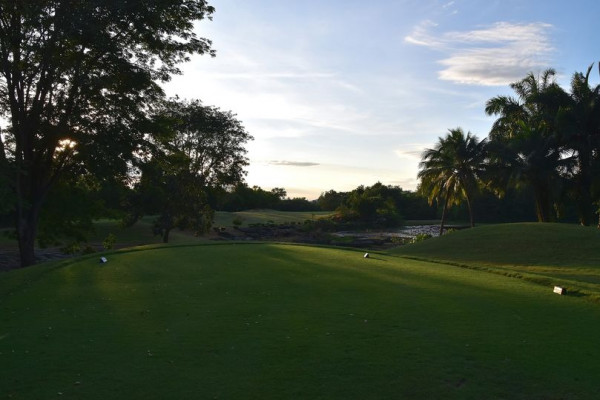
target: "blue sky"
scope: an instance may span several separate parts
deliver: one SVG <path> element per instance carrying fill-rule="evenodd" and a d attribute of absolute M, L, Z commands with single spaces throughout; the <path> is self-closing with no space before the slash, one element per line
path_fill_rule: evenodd
<path fill-rule="evenodd" d="M 419 154 L 452 128 L 460 127 L 482 138 L 486 136 L 494 119 L 484 114 L 485 101 L 497 95 L 512 93 L 507 84 L 521 79 L 529 72 L 538 73 L 549 67 L 557 69 L 559 82 L 566 88 L 573 72 L 584 71 L 593 62 L 600 60 L 600 42 L 597 35 L 600 1 L 457 0 L 453 1 L 417 0 L 345 0 L 213 0 L 209 2 L 217 9 L 212 21 L 201 21 L 197 27 L 198 34 L 212 40 L 218 57 L 195 57 L 181 68 L 185 74 L 176 77 L 165 87 L 169 95 L 200 99 L 206 104 L 233 111 L 255 139 L 247 146 L 250 162 L 246 182 L 263 188 L 284 187 L 289 195 L 313 199 L 326 190 L 348 191 L 362 184 L 371 185 L 378 181 L 411 190 L 416 189 Z M 596 68 L 593 73 L 593 84 L 599 80 Z"/>

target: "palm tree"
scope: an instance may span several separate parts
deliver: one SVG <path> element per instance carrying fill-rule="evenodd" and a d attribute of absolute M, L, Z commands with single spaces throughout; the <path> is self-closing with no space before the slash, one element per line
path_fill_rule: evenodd
<path fill-rule="evenodd" d="M 530 186 L 534 190 L 537 218 L 541 223 L 552 219 L 552 206 L 557 196 L 558 183 L 562 181 L 562 176 L 571 166 L 573 158 L 568 156 L 566 148 L 559 138 L 557 127 L 557 116 L 569 103 L 569 96 L 554 80 L 555 73 L 554 69 L 547 69 L 538 78 L 531 73 L 523 79 L 510 85 L 518 97 L 500 96 L 494 97 L 487 102 L 485 111 L 489 115 L 499 115 L 490 132 L 490 146 L 489 183 L 499 194 L 510 187 Z"/>
<path fill-rule="evenodd" d="M 573 193 L 576 201 L 579 220 L 582 225 L 589 225 L 593 215 L 593 201 L 598 201 L 598 193 L 594 193 L 594 180 L 600 170 L 600 162 L 598 152 L 600 148 L 600 85 L 590 86 L 589 79 L 593 64 L 588 67 L 586 74 L 579 73 L 574 74 L 571 81 L 571 91 L 568 107 L 564 108 L 559 112 L 558 117 L 561 138 L 572 153 L 576 161 L 572 183 Z"/>
<path fill-rule="evenodd" d="M 427 196 L 430 204 L 434 201 L 443 206 L 440 228 L 440 236 L 443 232 L 448 206 L 460 204 L 462 200 L 466 200 L 469 213 L 471 227 L 475 226 L 471 206 L 472 198 L 481 176 L 485 170 L 485 153 L 486 139 L 479 141 L 477 137 L 468 132 L 466 135 L 460 127 L 449 131 L 445 138 L 440 138 L 434 149 L 427 149 L 423 152 L 419 168 L 418 178 L 421 180 L 419 190 Z"/>
<path fill-rule="evenodd" d="M 489 100 L 486 104 L 485 112 L 489 115 L 498 115 L 499 117 L 494 123 L 490 132 L 490 139 L 510 139 L 519 135 L 523 123 L 542 132 L 546 135 L 556 134 L 556 117 L 560 109 L 569 103 L 569 96 L 556 82 L 554 78 L 557 73 L 552 69 L 547 69 L 538 78 L 531 72 L 523 79 L 510 85 L 517 95 L 517 98 L 508 96 L 497 96 Z"/>
<path fill-rule="evenodd" d="M 503 140 L 498 138 L 490 140 L 487 147 L 488 161 L 486 177 L 486 184 L 500 196 L 510 187 L 520 189 L 524 187 L 530 187 L 533 191 L 537 218 L 539 222 L 547 222 L 553 220 L 554 213 L 552 211 L 564 183 L 563 174 L 572 162 L 572 158 L 563 156 L 564 152 L 554 136 L 545 137 L 539 133 L 540 131 L 521 122 L 515 125 L 519 127 L 510 140 Z"/>

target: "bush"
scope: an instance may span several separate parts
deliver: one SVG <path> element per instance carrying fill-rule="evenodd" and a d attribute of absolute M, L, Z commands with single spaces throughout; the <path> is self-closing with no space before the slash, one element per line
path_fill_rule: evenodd
<path fill-rule="evenodd" d="M 235 227 L 237 227 L 241 226 L 244 220 L 242 217 L 238 216 L 236 216 L 233 220 L 232 222 Z"/>
<path fill-rule="evenodd" d="M 414 243 L 421 242 L 428 239 L 432 238 L 432 236 L 431 234 L 421 233 L 415 236 L 412 241 Z"/>
<path fill-rule="evenodd" d="M 107 250 L 112 250 L 116 242 L 116 237 L 114 234 L 110 233 L 109 233 L 107 237 L 104 240 L 102 244 L 104 249 Z"/>

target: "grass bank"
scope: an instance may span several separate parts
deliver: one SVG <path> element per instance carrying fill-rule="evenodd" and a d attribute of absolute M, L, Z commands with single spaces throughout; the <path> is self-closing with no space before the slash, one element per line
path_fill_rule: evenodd
<path fill-rule="evenodd" d="M 515 223 L 483 226 L 451 233 L 440 237 L 392 250 L 393 254 L 425 260 L 452 264 L 494 272 L 528 280 L 547 286 L 558 285 L 567 287 L 572 294 L 587 295 L 594 299 L 600 298 L 600 229 L 567 224 Z"/>

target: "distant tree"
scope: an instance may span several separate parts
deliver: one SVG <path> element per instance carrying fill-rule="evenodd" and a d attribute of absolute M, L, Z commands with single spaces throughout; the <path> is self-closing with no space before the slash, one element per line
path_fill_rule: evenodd
<path fill-rule="evenodd" d="M 342 205 L 344 201 L 349 194 L 345 192 L 337 192 L 334 190 L 330 190 L 322 193 L 317 200 L 317 201 L 322 211 L 333 211 Z"/>
<path fill-rule="evenodd" d="M 270 191 L 265 190 L 257 186 L 250 187 L 245 183 L 241 182 L 236 185 L 231 186 L 219 192 L 217 195 L 218 200 L 215 206 L 218 210 L 227 211 L 238 211 L 254 209 L 277 209 L 287 194 L 284 188 L 275 188 Z"/>
<path fill-rule="evenodd" d="M 83 164 L 90 173 L 111 175 L 114 171 L 124 172 L 133 153 L 141 150 L 145 134 L 150 133 L 147 116 L 154 102 L 164 95 L 158 83 L 180 72 L 177 65 L 193 54 L 213 53 L 210 41 L 198 37 L 195 32 L 195 22 L 210 17 L 214 10 L 205 0 L 86 1 L 62 0 L 18 1 L 0 0 L 0 116 L 8 118 L 9 124 L 0 137 L 0 167 L 4 175 L 9 175 L 9 186 L 12 193 L 21 261 L 23 267 L 34 263 L 34 245 L 42 208 L 50 190 L 64 174 L 74 174 L 74 166 Z"/>
<path fill-rule="evenodd" d="M 440 227 L 440 236 L 443 232 L 448 206 L 454 204 L 459 204 L 465 199 L 469 210 L 470 224 L 474 227 L 474 222 L 471 204 L 473 196 L 485 171 L 486 145 L 486 139 L 480 140 L 469 132 L 466 135 L 460 127 L 449 131 L 445 138 L 440 138 L 435 147 L 424 151 L 419 166 L 420 192 L 427 196 L 430 203 L 434 201 L 442 205 L 442 215 Z"/>
<path fill-rule="evenodd" d="M 157 153 L 152 157 L 141 164 L 141 179 L 137 186 L 138 200 L 145 204 L 147 213 L 149 204 L 158 215 L 154 225 L 155 233 L 160 233 L 165 243 L 169 241 L 169 233 L 173 228 L 192 229 L 198 234 L 204 233 L 211 226 L 213 213 L 208 201 L 208 194 L 215 189 L 237 184 L 241 182 L 245 174 L 244 168 L 248 165 L 244 145 L 252 138 L 232 112 L 221 111 L 217 107 L 203 106 L 199 100 L 183 101 L 175 99 L 166 102 L 161 117 L 168 133 L 161 142 L 156 144 Z"/>
<path fill-rule="evenodd" d="M 301 212 L 320 211 L 320 207 L 318 205 L 316 201 L 311 201 L 303 197 L 295 197 L 293 198 L 287 198 L 280 201 L 276 209 L 279 210 L 284 211 Z"/>
<path fill-rule="evenodd" d="M 402 216 L 399 211 L 398 205 L 399 201 L 399 195 L 402 191 L 399 187 L 387 186 L 378 182 L 371 187 L 360 186 L 348 193 L 343 202 L 336 210 L 340 217 L 347 222 L 355 222 L 364 227 L 394 227 L 402 224 Z"/>
<path fill-rule="evenodd" d="M 276 188 L 278 187 L 271 189 L 271 193 L 275 196 L 280 200 L 284 200 L 287 196 L 287 191 L 283 188 Z"/>

